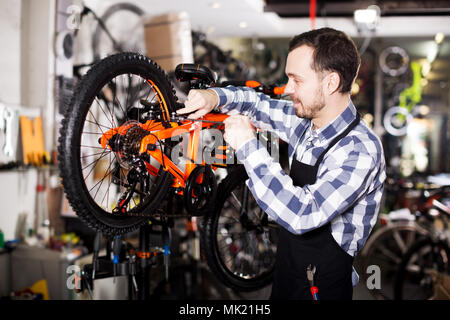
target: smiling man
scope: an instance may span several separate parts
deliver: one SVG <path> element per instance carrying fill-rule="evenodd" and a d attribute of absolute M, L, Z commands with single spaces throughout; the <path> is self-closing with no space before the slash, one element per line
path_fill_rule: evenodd
<path fill-rule="evenodd" d="M 342 32 L 329 28 L 322 28 L 298 35 L 291 40 L 286 65 L 287 84 L 284 92 L 290 95 L 291 101 L 276 100 L 248 88 L 229 87 L 190 91 L 184 108 L 176 111 L 180 114 L 191 113 L 189 118 L 199 118 L 217 107 L 232 116 L 225 121 L 225 141 L 235 149 L 238 160 L 244 164 L 249 177 L 248 186 L 261 208 L 281 226 L 280 230 L 272 294 L 272 299 L 313 299 L 310 290 L 312 285 L 307 276 L 308 265 L 314 268 L 314 284 L 319 290 L 319 299 L 352 299 L 353 286 L 357 283 L 358 277 L 352 266 L 354 257 L 364 245 L 376 221 L 379 210 L 385 176 L 384 153 L 379 139 L 362 120 L 350 98 L 350 90 L 359 68 L 360 58 L 353 41 Z M 286 174 L 278 163 L 271 158 L 268 152 L 256 139 L 252 123 L 257 127 L 271 130 L 289 144 L 290 174 Z"/>

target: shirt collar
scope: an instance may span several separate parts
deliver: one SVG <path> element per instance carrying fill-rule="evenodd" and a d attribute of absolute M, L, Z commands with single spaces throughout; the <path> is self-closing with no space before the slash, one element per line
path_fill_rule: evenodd
<path fill-rule="evenodd" d="M 316 130 L 312 130 L 312 121 L 309 128 L 311 136 L 319 138 L 321 142 L 326 141 L 324 140 L 329 140 L 345 129 L 356 117 L 356 109 L 351 100 L 346 109 L 340 114 L 331 122 L 327 125 L 321 128 Z"/>

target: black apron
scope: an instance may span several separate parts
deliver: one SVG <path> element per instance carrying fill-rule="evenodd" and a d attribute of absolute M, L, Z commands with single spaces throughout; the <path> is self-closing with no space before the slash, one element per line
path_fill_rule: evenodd
<path fill-rule="evenodd" d="M 309 264 L 316 265 L 316 270 L 314 280 L 317 287 L 319 300 L 351 300 L 353 291 L 352 282 L 352 271 L 353 257 L 347 253 L 340 247 L 331 234 L 331 223 L 323 226 L 301 235 L 296 235 L 281 227 L 279 229 L 276 264 L 274 274 L 271 299 L 276 300 L 312 300 L 310 285 L 306 276 L 306 269 Z M 294 185 L 301 187 L 310 184 L 315 184 L 318 168 L 325 155 L 336 143 L 350 132 L 361 120 L 358 112 L 356 118 L 344 131 L 334 139 L 318 158 L 314 166 L 304 164 L 296 160 L 296 155 L 294 155 L 290 173 Z"/>

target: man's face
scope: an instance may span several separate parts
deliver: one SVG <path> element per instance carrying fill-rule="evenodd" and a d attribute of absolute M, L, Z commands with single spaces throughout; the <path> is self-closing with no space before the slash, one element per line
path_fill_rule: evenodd
<path fill-rule="evenodd" d="M 324 95 L 322 86 L 323 78 L 311 68 L 313 59 L 313 49 L 306 45 L 302 45 L 289 53 L 286 64 L 285 72 L 288 77 L 288 81 L 284 93 L 289 94 L 294 104 L 295 113 L 298 117 L 310 119 L 315 118 L 325 105 Z"/>

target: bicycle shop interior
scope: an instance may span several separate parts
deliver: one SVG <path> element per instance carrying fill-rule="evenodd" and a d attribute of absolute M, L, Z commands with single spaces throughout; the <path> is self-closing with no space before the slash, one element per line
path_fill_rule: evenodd
<path fill-rule="evenodd" d="M 0 0 L 0 143 L 1 209 L 0 218 L 0 300 L 269 300 L 271 291 L 271 275 L 276 255 L 276 235 L 241 177 L 225 166 L 193 171 L 197 176 L 187 180 L 184 192 L 164 175 L 161 184 L 169 188 L 149 213 L 142 180 L 137 184 L 131 182 L 130 165 L 115 149 L 123 146 L 118 142 L 111 145 L 114 164 L 103 161 L 103 154 L 88 173 L 76 167 L 83 155 L 70 141 L 87 141 L 98 148 L 111 127 L 88 133 L 89 138 L 73 135 L 82 116 L 69 118 L 72 108 L 81 108 L 76 96 L 96 85 L 84 79 L 102 68 L 104 76 L 109 74 L 105 59 L 121 52 L 128 52 L 127 59 L 155 62 L 156 84 L 152 95 L 183 103 L 191 87 L 177 76 L 175 69 L 180 64 L 205 66 L 211 70 L 217 83 L 228 81 L 243 84 L 252 79 L 262 91 L 282 87 L 288 82 L 285 69 L 290 39 L 297 34 L 322 27 L 330 27 L 343 31 L 353 39 L 361 57 L 361 66 L 351 91 L 351 98 L 362 118 L 378 137 L 384 148 L 387 176 L 377 222 L 364 246 L 353 262 L 360 279 L 353 292 L 353 300 L 403 300 L 450 299 L 450 235 L 447 222 L 450 211 L 450 102 L 450 1 L 281 0 Z M 124 109 L 121 115 L 106 111 L 119 122 L 137 110 L 153 111 L 154 104 L 142 102 L 140 84 L 134 85 L 135 78 L 125 74 L 105 85 L 94 98 L 101 109 L 122 93 Z M 99 223 L 95 222 L 97 215 L 106 215 L 107 208 L 98 214 L 94 209 L 87 180 L 112 212 Z M 271 145 L 279 151 L 279 161 L 287 173 L 289 169 L 286 142 L 274 138 Z M 245 203 L 248 211 L 258 212 L 251 228 L 238 217 Z M 136 129 L 124 142 L 130 152 L 145 134 Z M 200 197 L 188 196 L 203 191 L 205 204 L 199 204 Z M 127 175 L 128 183 L 115 183 L 123 175 Z M 289 95 L 278 94 L 275 98 L 289 100 Z M 110 63 L 111 68 L 122 61 L 118 58 Z M 211 180 L 206 179 L 207 172 L 215 173 Z M 127 85 L 135 91 L 123 93 Z"/>

